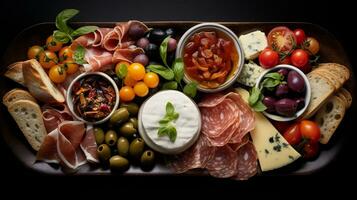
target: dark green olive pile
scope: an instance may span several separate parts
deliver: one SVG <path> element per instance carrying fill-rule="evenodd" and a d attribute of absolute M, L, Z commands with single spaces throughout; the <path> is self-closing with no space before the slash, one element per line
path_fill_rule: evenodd
<path fill-rule="evenodd" d="M 122 103 L 119 108 L 114 113 L 105 127 L 94 127 L 95 138 L 98 146 L 97 151 L 102 163 L 109 166 L 112 171 L 125 171 L 129 169 L 130 163 L 140 164 L 143 170 L 147 170 L 152 169 L 155 163 L 155 153 L 146 147 L 143 139 L 138 136 L 138 123 L 137 116 L 139 108 L 137 104 L 133 103 Z M 106 132 L 102 129 L 107 129 Z"/>

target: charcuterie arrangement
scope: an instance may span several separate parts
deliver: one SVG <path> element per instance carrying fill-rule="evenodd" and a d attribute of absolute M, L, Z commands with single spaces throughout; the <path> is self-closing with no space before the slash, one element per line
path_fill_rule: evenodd
<path fill-rule="evenodd" d="M 113 173 L 126 173 L 131 166 L 139 166 L 142 171 L 150 173 L 159 162 L 174 173 L 183 174 L 193 171 L 219 178 L 246 180 L 258 174 L 291 165 L 296 161 L 308 162 L 319 156 L 319 146 L 328 144 L 352 103 L 352 94 L 343 86 L 352 76 L 349 68 L 338 63 L 319 63 L 319 38 L 312 37 L 302 29 L 291 30 L 284 26 L 278 26 L 268 31 L 256 29 L 243 33 L 235 32 L 218 23 L 200 23 L 179 34 L 173 26 L 163 29 L 149 27 L 142 22 L 134 20 L 117 23 L 114 27 L 74 26 L 68 22 L 80 11 L 68 8 L 58 14 L 55 21 L 56 28 L 52 34 L 28 48 L 26 59 L 7 66 L 4 76 L 19 84 L 3 96 L 3 103 L 23 134 L 24 140 L 37 156 L 35 162 L 43 162 L 74 173 L 84 164 Z"/>

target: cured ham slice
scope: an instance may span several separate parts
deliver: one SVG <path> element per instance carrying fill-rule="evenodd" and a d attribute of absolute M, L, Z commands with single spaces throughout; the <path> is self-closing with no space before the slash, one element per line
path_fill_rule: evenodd
<path fill-rule="evenodd" d="M 85 156 L 86 160 L 90 161 L 88 162 L 99 163 L 99 161 L 97 153 L 97 145 L 95 139 L 94 130 L 92 125 L 87 125 L 85 136 L 80 145 L 81 149 L 83 152 Z"/>
<path fill-rule="evenodd" d="M 85 55 L 85 59 L 88 64 L 83 64 L 85 71 L 98 71 L 102 69 L 104 67 L 112 64 L 112 60 L 113 56 L 110 52 L 106 51 L 101 48 L 87 48 L 86 51 Z"/>
<path fill-rule="evenodd" d="M 64 121 L 69 120 L 69 121 L 73 120 L 73 117 L 70 112 L 66 104 L 59 104 L 55 105 L 46 105 L 42 106 L 42 113 L 45 126 L 48 133 L 51 133 L 54 129 L 58 128 L 58 125 L 62 123 Z"/>
<path fill-rule="evenodd" d="M 84 47 L 98 47 L 102 45 L 104 40 L 104 38 L 107 34 L 113 30 L 112 28 L 100 28 L 95 31 L 96 32 L 85 34 L 87 35 L 83 35 L 74 40 L 73 44 L 72 42 L 72 48 L 73 46 L 74 45 L 80 45 Z"/>
<path fill-rule="evenodd" d="M 143 49 L 134 46 L 134 47 L 123 49 L 118 49 L 114 52 L 113 57 L 113 63 L 116 63 L 121 61 L 125 61 L 131 63 L 133 62 L 133 60 L 137 55 L 145 53 Z"/>
<path fill-rule="evenodd" d="M 49 163 L 60 163 L 60 160 L 57 151 L 58 130 L 56 129 L 55 129 L 46 136 L 38 152 L 37 153 L 36 160 L 41 161 L 43 161 Z"/>

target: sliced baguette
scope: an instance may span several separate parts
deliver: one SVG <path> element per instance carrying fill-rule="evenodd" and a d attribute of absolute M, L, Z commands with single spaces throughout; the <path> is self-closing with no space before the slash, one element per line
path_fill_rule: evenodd
<path fill-rule="evenodd" d="M 43 102 L 48 103 L 54 103 L 58 102 L 62 103 L 66 100 L 62 94 L 56 87 L 49 78 L 47 74 L 43 69 L 39 62 L 34 59 L 30 59 L 32 60 L 25 61 L 22 68 L 23 70 L 23 74 L 26 87 L 28 88 L 30 93 L 37 99 Z"/>
<path fill-rule="evenodd" d="M 320 143 L 325 144 L 327 144 L 330 139 L 335 132 L 337 128 L 341 122 L 345 114 L 346 109 L 345 104 L 342 99 L 336 96 L 332 96 L 319 110 L 316 115 L 315 120 L 318 124 L 320 128 L 321 134 Z"/>
<path fill-rule="evenodd" d="M 335 90 L 338 90 L 343 84 L 344 83 L 340 81 L 330 74 L 325 72 L 318 69 L 315 70 L 310 73 L 312 73 L 317 74 L 324 77 L 330 81 L 333 85 L 335 88 Z"/>
<path fill-rule="evenodd" d="M 10 65 L 4 75 L 9 78 L 18 83 L 24 86 L 25 84 L 22 70 L 22 66 L 23 62 L 21 61 L 22 62 L 17 62 Z"/>
<path fill-rule="evenodd" d="M 346 98 L 347 102 L 347 108 L 349 108 L 352 104 L 352 96 L 350 92 L 346 89 L 345 88 L 341 88 L 339 91 L 339 93 L 340 93 Z"/>
<path fill-rule="evenodd" d="M 37 103 L 27 100 L 19 100 L 9 105 L 8 110 L 9 112 L 15 120 L 25 137 L 34 150 L 38 151 L 44 139 L 47 134 L 45 126 L 43 121 L 41 109 Z"/>
<path fill-rule="evenodd" d="M 36 101 L 32 95 L 28 92 L 24 90 L 16 88 L 15 88 L 4 95 L 3 100 L 3 104 L 7 107 L 9 107 L 12 103 L 17 101 L 20 100 L 29 100 L 35 102 L 37 102 Z"/>
<path fill-rule="evenodd" d="M 346 81 L 350 78 L 350 72 L 348 68 L 347 67 L 340 64 L 334 63 L 323 63 L 319 64 L 317 69 L 324 69 L 332 73 L 339 78 L 337 79 L 339 80 L 343 80 L 342 82 L 344 83 Z"/>

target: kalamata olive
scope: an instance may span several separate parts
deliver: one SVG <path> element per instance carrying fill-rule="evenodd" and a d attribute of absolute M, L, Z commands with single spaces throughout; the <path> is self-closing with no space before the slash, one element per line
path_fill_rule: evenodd
<path fill-rule="evenodd" d="M 286 96 L 289 92 L 289 86 L 288 88 L 287 84 L 281 84 L 277 86 L 275 91 L 275 95 L 278 97 L 282 97 Z"/>
<path fill-rule="evenodd" d="M 169 36 L 173 37 L 175 34 L 175 30 L 173 28 L 169 28 L 165 30 L 166 35 Z"/>
<path fill-rule="evenodd" d="M 158 45 L 151 43 L 148 44 L 150 45 L 146 45 L 148 46 L 144 49 L 146 54 L 149 58 L 149 60 L 156 60 L 160 59 L 159 50 L 159 49 Z"/>
<path fill-rule="evenodd" d="M 136 103 L 130 102 L 132 103 L 122 103 L 120 104 L 120 108 L 126 108 L 128 111 L 131 117 L 132 116 L 137 116 L 139 109 L 138 105 Z"/>
<path fill-rule="evenodd" d="M 129 150 L 129 155 L 133 157 L 134 158 L 140 159 L 140 157 L 142 154 L 143 153 L 145 144 L 142 138 L 137 138 L 133 140 L 130 145 Z"/>
<path fill-rule="evenodd" d="M 146 150 L 142 155 L 140 161 L 141 163 L 141 167 L 144 169 L 148 170 L 150 169 L 154 166 L 155 162 L 155 156 L 153 151 L 151 150 Z"/>
<path fill-rule="evenodd" d="M 129 149 L 129 144 L 128 139 L 127 139 L 124 137 L 120 137 L 117 142 L 117 147 L 118 153 L 121 157 L 122 156 L 126 157 L 128 155 Z"/>
<path fill-rule="evenodd" d="M 149 45 L 149 40 L 147 38 L 143 37 L 144 38 L 140 38 L 137 42 L 136 45 L 141 48 L 144 49 Z"/>
<path fill-rule="evenodd" d="M 168 52 L 172 52 L 176 50 L 177 44 L 177 42 L 174 38 L 170 38 L 168 42 L 167 52 L 168 50 Z"/>
<path fill-rule="evenodd" d="M 173 66 L 172 65 L 175 59 L 175 52 L 169 52 L 167 55 L 166 61 L 167 59 L 167 63 L 169 66 Z"/>
<path fill-rule="evenodd" d="M 103 129 L 98 127 L 95 127 L 94 130 L 94 134 L 97 146 L 98 145 L 99 145 L 103 143 L 104 141 L 105 135 Z"/>
<path fill-rule="evenodd" d="M 297 105 L 296 101 L 291 99 L 285 98 L 278 100 L 275 104 L 275 109 L 277 113 L 283 116 L 292 117 L 296 113 L 297 109 Z"/>
<path fill-rule="evenodd" d="M 305 105 L 305 98 L 303 97 L 299 98 L 298 98 L 295 100 L 297 104 L 297 110 L 298 110 L 302 109 Z"/>
<path fill-rule="evenodd" d="M 288 73 L 288 77 L 287 80 L 288 86 L 292 91 L 300 93 L 304 91 L 305 89 L 305 82 L 301 75 L 297 72 L 292 70 Z"/>
<path fill-rule="evenodd" d="M 125 123 L 121 126 L 119 130 L 121 135 L 123 135 L 123 136 L 128 138 L 133 136 L 133 134 L 134 134 L 138 131 L 134 128 L 134 124 L 131 122 L 127 122 Z"/>
<path fill-rule="evenodd" d="M 116 144 L 118 137 L 117 138 L 117 133 L 113 130 L 108 130 L 105 135 L 105 143 L 110 146 L 114 146 Z"/>
<path fill-rule="evenodd" d="M 131 25 L 128 31 L 129 36 L 135 40 L 139 39 L 139 38 L 144 36 L 146 31 L 144 26 L 141 25 L 137 23 L 135 23 Z"/>
<path fill-rule="evenodd" d="M 147 55 L 143 54 L 140 54 L 136 56 L 133 61 L 136 63 L 140 63 L 144 66 L 145 66 L 149 63 L 149 59 Z"/>
<path fill-rule="evenodd" d="M 110 124 L 114 125 L 118 125 L 128 120 L 129 116 L 129 112 L 127 108 L 123 107 L 122 107 L 118 109 L 114 112 L 109 121 L 110 123 Z"/>
<path fill-rule="evenodd" d="M 275 111 L 275 107 L 276 99 L 274 97 L 266 96 L 263 98 L 263 102 L 262 100 L 263 104 L 267 107 L 267 110 L 266 111 L 270 113 L 274 113 Z"/>
<path fill-rule="evenodd" d="M 285 77 L 287 77 L 287 76 L 289 72 L 289 70 L 284 68 L 282 68 L 277 71 L 277 72 Z"/>
<path fill-rule="evenodd" d="M 129 161 L 125 158 L 121 156 L 118 155 L 114 155 L 116 156 L 111 157 L 109 161 L 110 169 L 113 171 L 124 171 L 128 169 L 129 167 Z"/>
<path fill-rule="evenodd" d="M 100 159 L 105 161 L 109 159 L 111 157 L 111 153 L 110 148 L 107 144 L 102 144 L 97 148 L 97 152 Z"/>
<path fill-rule="evenodd" d="M 130 117 L 129 122 L 131 122 L 136 130 L 138 127 L 138 119 L 136 118 L 131 118 Z"/>
<path fill-rule="evenodd" d="M 149 41 L 158 45 L 162 44 L 161 43 L 165 38 L 167 36 L 165 32 L 161 29 L 153 29 L 150 33 L 149 37 Z"/>

